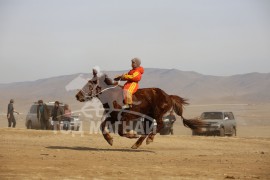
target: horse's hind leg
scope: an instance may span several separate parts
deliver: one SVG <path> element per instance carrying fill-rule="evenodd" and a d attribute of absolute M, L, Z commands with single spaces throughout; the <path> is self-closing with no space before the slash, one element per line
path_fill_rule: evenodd
<path fill-rule="evenodd" d="M 110 136 L 109 131 L 107 128 L 107 124 L 108 126 L 107 122 L 111 122 L 107 120 L 110 118 L 107 118 L 106 120 L 101 123 L 100 128 L 105 140 L 112 146 L 113 144 L 113 138 Z"/>
<path fill-rule="evenodd" d="M 160 131 L 163 127 L 163 123 L 158 123 L 163 121 L 158 121 L 157 123 L 157 127 L 158 128 L 154 129 L 153 130 L 148 136 L 146 140 L 146 143 L 147 145 L 153 142 L 154 140 L 155 135 L 160 132 Z"/>
<path fill-rule="evenodd" d="M 146 144 L 148 145 L 154 141 L 155 134 L 151 134 L 153 133 L 149 134 L 149 135 L 146 140 Z"/>
<path fill-rule="evenodd" d="M 141 145 L 147 136 L 148 135 L 142 135 L 137 141 L 131 148 L 134 149 L 136 149 L 141 146 Z"/>

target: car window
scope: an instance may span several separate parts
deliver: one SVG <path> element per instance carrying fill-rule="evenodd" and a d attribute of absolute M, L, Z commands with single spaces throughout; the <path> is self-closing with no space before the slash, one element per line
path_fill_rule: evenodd
<path fill-rule="evenodd" d="M 223 119 L 223 115 L 222 112 L 205 112 L 201 115 L 201 119 Z"/>
<path fill-rule="evenodd" d="M 234 118 L 233 113 L 231 112 L 230 112 L 226 113 L 226 114 L 229 119 L 229 120 L 233 120 Z"/>
<path fill-rule="evenodd" d="M 37 113 L 37 106 L 36 105 L 32 105 L 30 111 L 30 113 Z"/>

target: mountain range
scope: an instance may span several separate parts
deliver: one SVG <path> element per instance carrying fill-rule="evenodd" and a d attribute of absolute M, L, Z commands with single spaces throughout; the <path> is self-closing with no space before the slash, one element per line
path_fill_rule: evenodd
<path fill-rule="evenodd" d="M 174 94 L 188 99 L 191 104 L 203 104 L 216 103 L 220 104 L 235 103 L 245 103 L 249 104 L 260 103 L 270 103 L 270 73 L 252 73 L 229 76 L 217 76 L 205 75 L 194 72 L 177 70 L 178 69 L 161 69 L 147 68 L 140 83 L 140 88 L 153 87 L 157 87 L 162 89 L 169 94 Z M 53 101 L 57 100 L 65 102 L 77 107 L 82 105 L 74 99 L 77 91 L 75 88 L 69 88 L 71 83 L 80 79 L 89 79 L 93 76 L 90 74 L 82 73 L 80 74 L 75 74 L 49 78 L 26 82 L 21 82 L 6 84 L 0 84 L 0 112 L 5 112 L 7 104 L 11 98 L 15 99 L 15 104 L 18 110 L 25 112 L 28 110 L 31 104 L 39 99 L 43 99 L 45 101 Z M 106 71 L 105 73 L 110 77 L 114 77 L 127 71 Z"/>

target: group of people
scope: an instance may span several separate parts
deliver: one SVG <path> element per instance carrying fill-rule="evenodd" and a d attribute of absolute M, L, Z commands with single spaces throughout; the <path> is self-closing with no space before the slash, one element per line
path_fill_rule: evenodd
<path fill-rule="evenodd" d="M 60 105 L 60 103 L 59 101 L 55 101 L 53 109 L 50 111 L 46 104 L 42 101 L 44 100 L 39 100 L 38 102 L 37 113 L 37 117 L 41 125 L 41 129 L 44 130 L 50 129 L 49 118 L 52 117 L 52 121 L 53 129 L 56 130 L 60 130 L 60 124 L 62 120 L 64 125 L 63 128 L 64 130 L 68 130 L 70 126 L 71 114 L 72 113 L 70 109 L 68 104 L 65 104 L 63 109 Z"/>
<path fill-rule="evenodd" d="M 37 113 L 37 117 L 40 124 L 42 130 L 46 130 L 51 129 L 51 126 L 49 120 L 51 116 L 52 120 L 53 128 L 55 130 L 60 130 L 60 124 L 62 120 L 64 125 L 63 128 L 64 130 L 68 130 L 70 127 L 71 113 L 72 115 L 71 109 L 70 109 L 68 104 L 65 104 L 63 109 L 60 105 L 60 101 L 55 101 L 53 109 L 50 111 L 46 104 L 42 100 L 38 100 Z M 15 113 L 20 114 L 14 108 L 14 101 L 15 100 L 11 99 L 9 104 L 8 105 L 7 115 L 8 123 L 8 127 L 12 127 L 15 128 L 16 126 L 16 120 L 14 114 Z"/>

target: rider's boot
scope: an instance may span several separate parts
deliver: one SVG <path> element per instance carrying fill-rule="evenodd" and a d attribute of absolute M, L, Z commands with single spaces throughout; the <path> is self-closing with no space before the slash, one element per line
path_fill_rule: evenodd
<path fill-rule="evenodd" d="M 122 106 L 122 109 L 128 109 L 132 108 L 132 105 L 130 104 L 126 104 Z"/>

